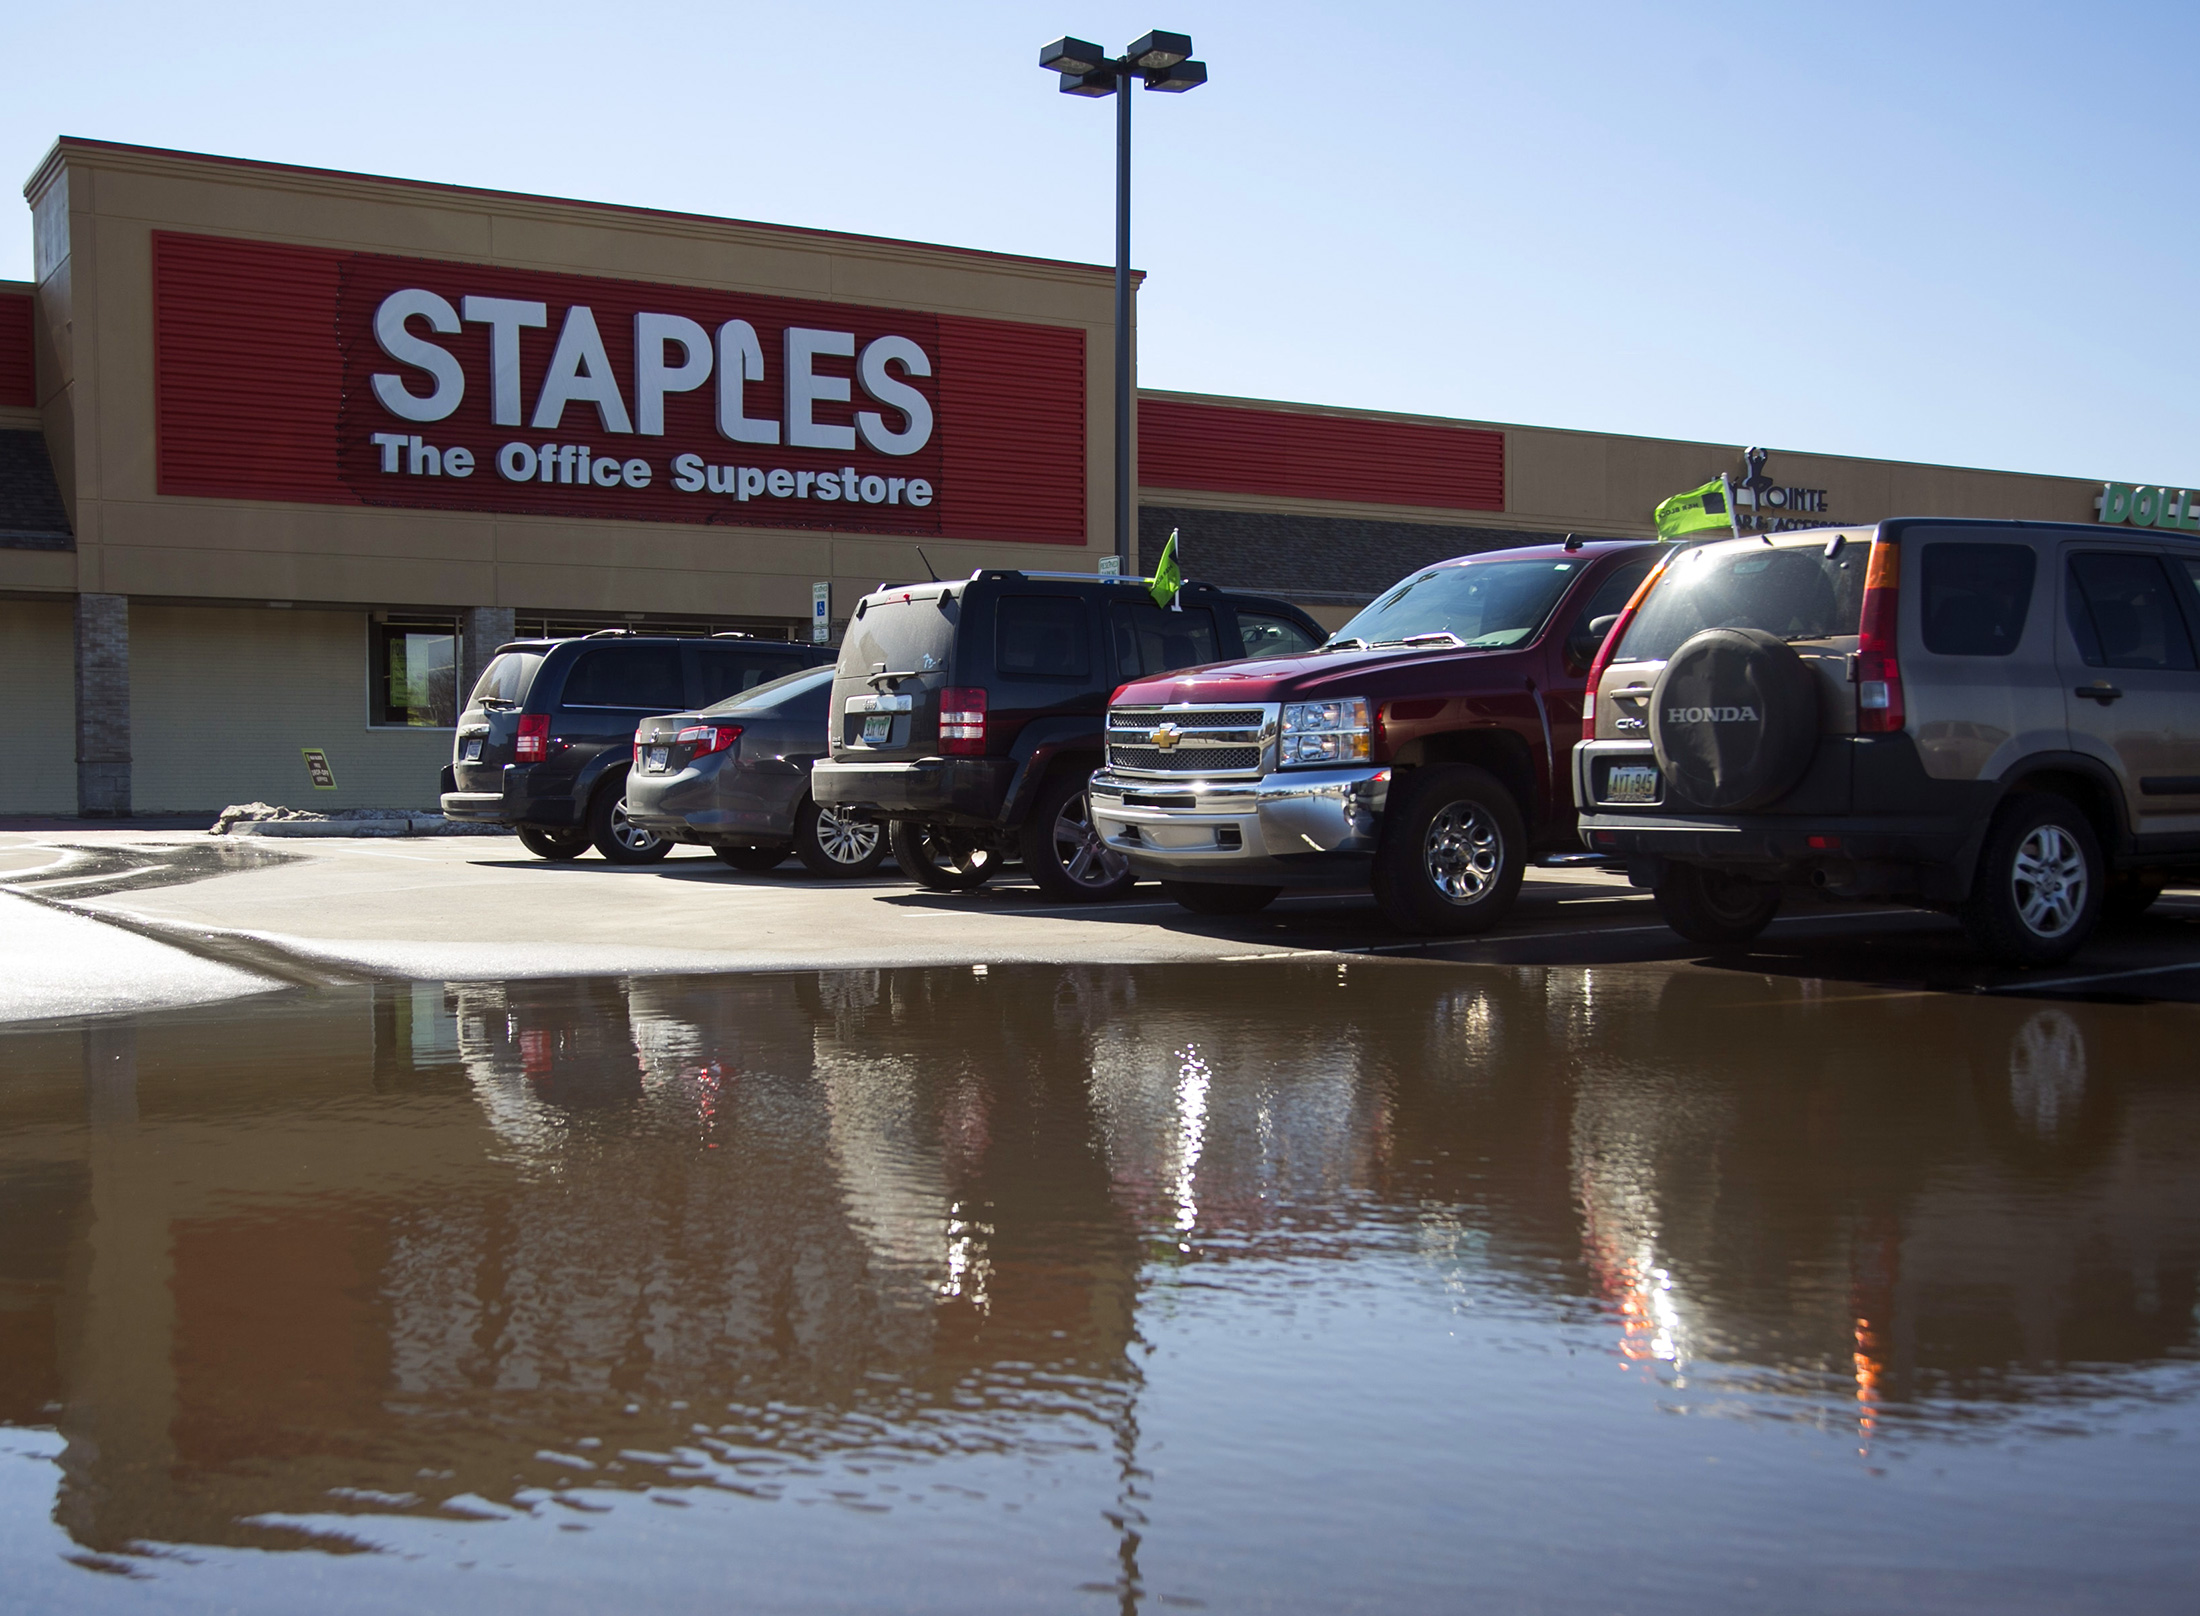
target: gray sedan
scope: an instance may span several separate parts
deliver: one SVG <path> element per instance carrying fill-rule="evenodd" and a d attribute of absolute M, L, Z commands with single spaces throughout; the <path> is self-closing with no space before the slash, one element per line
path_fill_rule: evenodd
<path fill-rule="evenodd" d="M 634 758 L 626 786 L 626 812 L 632 824 L 677 842 L 708 845 L 728 864 L 750 872 L 771 869 L 793 852 L 812 873 L 829 876 L 860 876 L 876 869 L 886 854 L 885 828 L 858 809 L 819 806 L 809 792 L 810 765 L 826 752 L 833 667 L 827 665 L 780 677 L 700 711 L 647 718 L 636 728 Z"/>

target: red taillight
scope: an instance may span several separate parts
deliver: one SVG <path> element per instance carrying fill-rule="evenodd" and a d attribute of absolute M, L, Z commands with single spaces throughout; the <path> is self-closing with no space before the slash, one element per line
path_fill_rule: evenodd
<path fill-rule="evenodd" d="M 514 757 L 519 762 L 540 761 L 546 758 L 549 738 L 550 718 L 547 714 L 521 716 L 518 720 Z"/>
<path fill-rule="evenodd" d="M 939 737 L 942 751 L 950 755 L 983 755 L 986 743 L 987 693 L 982 687 L 947 687 L 940 691 Z"/>
<path fill-rule="evenodd" d="M 1905 706 L 1897 653 L 1899 544 L 1888 540 L 1874 541 L 1867 567 L 1861 617 L 1857 671 L 1858 730 L 1863 733 L 1898 733 L 1905 727 Z"/>
<path fill-rule="evenodd" d="M 1660 560 L 1631 596 L 1593 659 L 1587 678 L 1582 707 L 1582 740 L 1589 741 L 1596 739 L 1596 713 L 1597 695 L 1601 679 L 1643 602 L 1672 559 L 1670 554 Z"/>
<path fill-rule="evenodd" d="M 675 744 L 694 746 L 690 757 L 700 757 L 727 750 L 743 732 L 742 726 L 723 725 L 719 726 L 693 726 L 680 730 L 675 737 Z"/>

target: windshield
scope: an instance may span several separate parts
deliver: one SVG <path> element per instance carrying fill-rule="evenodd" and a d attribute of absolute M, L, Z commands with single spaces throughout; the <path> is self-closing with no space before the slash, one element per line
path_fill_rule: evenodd
<path fill-rule="evenodd" d="M 494 657 L 483 673 L 470 698 L 471 705 L 480 706 L 489 700 L 516 705 L 523 702 L 536 672 L 543 662 L 543 654 L 531 652 L 505 652 Z"/>
<path fill-rule="evenodd" d="M 1870 545 L 1850 543 L 1829 559 L 1822 544 L 1773 548 L 1752 542 L 1687 550 L 1674 558 L 1640 609 L 1615 655 L 1619 661 L 1667 661 L 1685 640 L 1703 629 L 1725 627 L 1761 630 L 1791 641 L 1855 635 L 1859 632 L 1863 581 Z"/>
<path fill-rule="evenodd" d="M 1558 599 L 1580 571 L 1583 563 L 1572 561 L 1513 561 L 1442 565 L 1412 576 L 1358 614 L 1328 642 L 1333 645 L 1355 640 L 1371 645 L 1394 644 L 1412 638 L 1449 635 L 1468 648 L 1495 649 L 1523 644 L 1539 630 Z"/>
<path fill-rule="evenodd" d="M 832 681 L 835 671 L 831 664 L 803 669 L 754 686 L 703 710 L 704 715 L 715 716 L 774 706 L 785 700 L 804 696 Z"/>

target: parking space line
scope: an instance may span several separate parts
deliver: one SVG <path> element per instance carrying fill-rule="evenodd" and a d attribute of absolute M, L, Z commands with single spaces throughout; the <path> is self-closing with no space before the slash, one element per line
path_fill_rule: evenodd
<path fill-rule="evenodd" d="M 2178 963 L 2055 979 L 2042 982 L 2019 982 L 2003 984 L 1987 990 L 1996 993 L 2013 993 L 2034 992 L 2132 978 L 2200 969 L 2200 961 L 2187 961 Z"/>
<path fill-rule="evenodd" d="M 358 855 L 400 859 L 413 862 L 440 863 L 445 861 L 421 855 L 404 854 L 384 849 L 356 847 L 329 848 L 325 851 Z"/>

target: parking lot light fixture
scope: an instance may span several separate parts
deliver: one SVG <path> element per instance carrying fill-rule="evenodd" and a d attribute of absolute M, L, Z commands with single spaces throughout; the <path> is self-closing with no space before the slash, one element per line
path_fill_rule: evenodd
<path fill-rule="evenodd" d="M 1130 63 L 1142 71 L 1150 72 L 1173 67 L 1190 57 L 1192 46 L 1189 36 L 1153 30 L 1128 48 L 1125 54 Z"/>
<path fill-rule="evenodd" d="M 1114 539 L 1119 568 L 1127 576 L 1136 572 L 1133 548 L 1135 508 L 1132 480 L 1132 403 L 1130 282 L 1131 82 L 1136 77 L 1147 89 L 1180 93 L 1207 82 L 1206 64 L 1189 59 L 1193 48 L 1190 36 L 1153 30 L 1131 45 L 1120 58 L 1109 59 L 1098 46 L 1067 36 L 1041 48 L 1040 66 L 1059 75 L 1061 93 L 1094 98 L 1117 95 L 1117 215 L 1115 279 Z"/>
<path fill-rule="evenodd" d="M 1187 59 L 1170 67 L 1149 71 L 1144 76 L 1145 88 L 1149 90 L 1179 93 L 1198 87 L 1206 82 L 1207 70 L 1203 62 Z"/>
<path fill-rule="evenodd" d="M 1069 76 L 1081 76 L 1093 73 L 1110 64 L 1107 54 L 1101 47 L 1074 38 L 1064 37 L 1042 48 L 1039 61 L 1042 67 Z"/>

